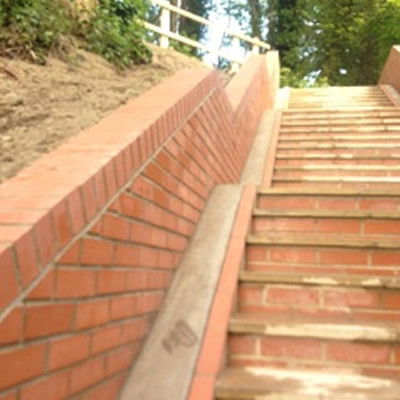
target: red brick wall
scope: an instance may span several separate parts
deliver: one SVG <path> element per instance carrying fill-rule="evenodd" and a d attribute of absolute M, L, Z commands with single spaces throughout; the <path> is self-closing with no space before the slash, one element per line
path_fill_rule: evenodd
<path fill-rule="evenodd" d="M 120 109 L 98 124 L 77 136 L 0 186 L 0 400 L 33 400 L 78 399 L 115 400 L 163 301 L 175 271 L 200 218 L 210 193 L 216 184 L 238 182 L 261 112 L 272 103 L 277 85 L 276 56 L 252 57 L 225 92 L 215 71 L 201 70 L 183 71 Z"/>
<path fill-rule="evenodd" d="M 386 84 L 390 85 L 396 89 L 400 94 L 400 46 L 393 46 L 380 78 L 379 84 Z"/>

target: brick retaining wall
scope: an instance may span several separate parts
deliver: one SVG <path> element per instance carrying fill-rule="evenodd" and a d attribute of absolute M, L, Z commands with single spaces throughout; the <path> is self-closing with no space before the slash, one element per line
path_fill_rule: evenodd
<path fill-rule="evenodd" d="M 216 184 L 238 182 L 263 110 L 273 104 L 278 86 L 279 65 L 276 53 L 272 52 L 265 56 L 252 56 L 225 91 L 214 70 L 184 70 L 118 110 L 95 126 L 84 131 L 0 186 L 0 400 L 36 400 L 77 399 L 115 400 L 161 306 L 175 271 L 200 218 L 210 193 Z"/>

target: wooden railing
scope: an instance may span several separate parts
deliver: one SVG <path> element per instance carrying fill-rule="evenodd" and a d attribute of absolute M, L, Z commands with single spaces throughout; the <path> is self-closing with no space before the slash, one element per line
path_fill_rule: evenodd
<path fill-rule="evenodd" d="M 204 18 L 175 6 L 170 4 L 167 0 L 151 0 L 152 3 L 161 7 L 160 27 L 148 22 L 142 21 L 145 28 L 154 32 L 160 35 L 160 46 L 163 48 L 168 48 L 170 39 L 175 40 L 208 53 L 221 57 L 231 62 L 233 71 L 238 69 L 240 65 L 244 63 L 247 57 L 240 58 L 227 54 L 223 51 L 214 49 L 204 44 L 171 31 L 170 20 L 171 22 L 171 12 L 175 13 L 181 16 L 206 26 L 212 26 L 214 23 Z M 260 49 L 269 50 L 270 45 L 256 38 L 251 37 L 242 33 L 227 28 L 222 30 L 223 34 L 233 38 L 232 45 L 233 48 L 239 48 L 241 41 L 251 44 L 252 54 L 259 54 Z"/>

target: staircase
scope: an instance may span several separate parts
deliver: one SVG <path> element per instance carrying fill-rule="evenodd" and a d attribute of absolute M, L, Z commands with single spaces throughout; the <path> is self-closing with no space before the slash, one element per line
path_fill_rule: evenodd
<path fill-rule="evenodd" d="M 354 87 L 349 88 L 305 89 L 292 90 L 288 109 L 283 112 L 271 188 L 260 189 L 252 221 L 252 233 L 248 236 L 246 268 L 240 273 L 237 310 L 231 318 L 228 335 L 228 362 L 216 385 L 216 399 L 245 400 L 400 400 L 400 108 L 395 108 L 379 87 Z"/>

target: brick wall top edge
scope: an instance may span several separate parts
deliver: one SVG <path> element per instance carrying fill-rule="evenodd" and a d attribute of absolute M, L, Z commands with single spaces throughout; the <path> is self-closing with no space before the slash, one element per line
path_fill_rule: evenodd
<path fill-rule="evenodd" d="M 144 94 L 118 109 L 95 125 L 83 131 L 53 151 L 37 160 L 12 178 L 0 185 L 0 258 L 12 245 L 16 245 L 27 234 L 31 235 L 43 218 L 48 217 L 59 204 L 70 200 L 74 194 L 100 174 L 106 183 L 106 173 L 110 166 L 115 170 L 117 161 L 121 162 L 128 149 L 129 157 L 133 157 L 132 147 L 138 147 L 146 141 L 145 154 L 141 154 L 141 163 L 145 162 L 176 129 L 180 124 L 186 120 L 202 101 L 218 84 L 219 79 L 216 71 L 205 69 L 181 71 Z M 158 129 L 163 131 L 162 140 L 155 141 L 153 135 Z M 115 193 L 115 189 L 107 191 L 107 202 Z M 119 190 L 125 182 L 120 179 L 117 183 Z"/>
<path fill-rule="evenodd" d="M 252 79 L 255 73 L 260 66 L 265 60 L 265 56 L 258 56 L 252 55 L 242 67 L 239 71 L 232 79 L 226 87 L 226 91 L 234 112 L 237 112 L 238 109 L 243 100 L 244 95 L 248 89 Z"/>
<path fill-rule="evenodd" d="M 378 83 L 381 85 L 386 84 L 393 86 L 396 90 L 400 92 L 400 45 L 394 45 L 391 50 L 382 72 Z"/>

